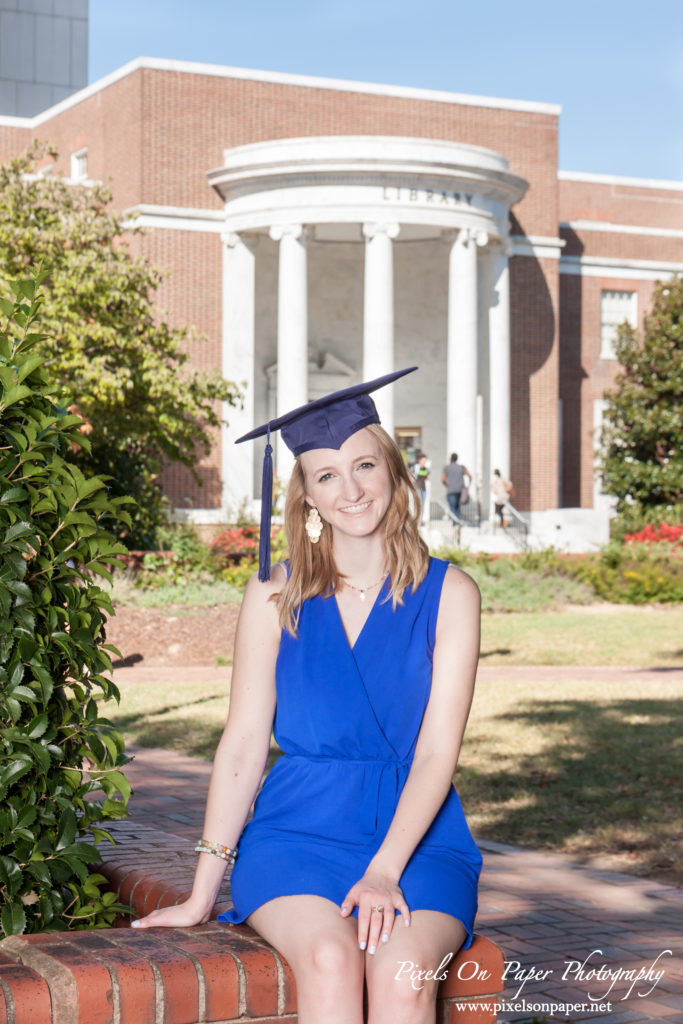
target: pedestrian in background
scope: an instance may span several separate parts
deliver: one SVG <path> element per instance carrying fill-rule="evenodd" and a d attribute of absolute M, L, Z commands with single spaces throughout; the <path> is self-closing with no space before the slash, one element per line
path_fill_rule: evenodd
<path fill-rule="evenodd" d="M 471 483 L 471 475 L 466 467 L 458 462 L 458 453 L 451 453 L 450 463 L 443 468 L 441 479 L 447 491 L 447 498 L 450 511 L 456 518 L 460 518 L 460 510 L 463 492 Z"/>
<path fill-rule="evenodd" d="M 421 522 L 425 517 L 427 493 L 427 484 L 430 474 L 430 470 L 427 455 L 423 452 L 419 452 L 417 463 L 414 468 L 414 474 L 421 503 Z"/>
<path fill-rule="evenodd" d="M 495 469 L 491 484 L 491 493 L 494 501 L 495 515 L 498 516 L 500 526 L 504 528 L 509 524 L 504 515 L 504 510 L 513 492 L 513 486 L 511 481 L 504 479 L 498 469 Z"/>

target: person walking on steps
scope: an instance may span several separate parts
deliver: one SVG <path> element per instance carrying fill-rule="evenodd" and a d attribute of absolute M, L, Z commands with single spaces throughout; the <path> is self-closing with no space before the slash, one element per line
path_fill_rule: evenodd
<path fill-rule="evenodd" d="M 430 472 L 428 457 L 424 452 L 419 452 L 417 462 L 414 468 L 414 474 L 417 488 L 420 500 L 420 506 L 421 512 L 420 517 L 420 521 L 424 521 L 426 516 L 427 488 Z"/>
<path fill-rule="evenodd" d="M 446 488 L 448 505 L 452 515 L 459 519 L 463 493 L 471 484 L 471 475 L 466 467 L 459 463 L 457 453 L 451 453 L 450 462 L 443 469 L 441 479 Z"/>
<path fill-rule="evenodd" d="M 392 438 L 382 428 L 370 393 L 411 371 L 414 367 L 318 399 L 248 433 L 243 439 L 266 435 L 259 573 L 248 582 L 238 622 L 228 720 L 215 756 L 193 890 L 187 901 L 133 921 L 133 927 L 186 927 L 209 920 L 227 866 L 232 864 L 232 908 L 218 920 L 249 924 L 289 962 L 296 980 L 299 1024 L 363 1024 L 366 987 L 368 1024 L 435 1024 L 438 967 L 472 942 L 481 860 L 452 781 L 473 694 L 480 636 L 480 593 L 468 574 L 429 554 L 418 530 L 420 507 L 413 478 Z M 271 433 L 278 428 L 296 458 L 286 498 L 285 517 L 290 559 L 270 567 Z M 271 769 L 246 820 L 264 772 L 273 730 L 282 754 Z M 418 987 L 404 965 L 412 963 L 432 972 Z"/>
<path fill-rule="evenodd" d="M 493 498 L 495 514 L 498 518 L 500 527 L 505 528 L 508 526 L 508 520 L 505 515 L 505 507 L 512 495 L 513 491 L 513 486 L 511 481 L 504 479 L 501 474 L 499 469 L 495 469 L 491 483 L 491 494 Z"/>

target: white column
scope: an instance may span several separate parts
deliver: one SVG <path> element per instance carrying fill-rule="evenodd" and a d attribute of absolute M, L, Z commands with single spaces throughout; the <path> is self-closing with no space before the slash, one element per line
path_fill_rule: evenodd
<path fill-rule="evenodd" d="M 460 463 L 468 468 L 475 484 L 478 461 L 477 440 L 478 342 L 477 246 L 487 242 L 486 234 L 476 234 L 467 229 L 462 229 L 454 237 L 450 248 L 449 269 L 447 357 L 447 458 L 453 452 L 457 452 Z"/>
<path fill-rule="evenodd" d="M 362 228 L 365 239 L 364 329 L 363 338 L 363 380 L 367 381 L 393 371 L 394 367 L 394 295 L 393 272 L 393 240 L 399 235 L 399 224 L 364 223 Z M 393 436 L 394 414 L 392 389 L 384 388 L 373 394 L 382 425 L 389 434 Z"/>
<path fill-rule="evenodd" d="M 508 252 L 507 242 L 502 242 L 491 248 L 490 258 L 490 274 L 491 288 L 489 314 L 489 407 L 490 470 L 499 469 L 503 477 L 510 479 L 511 412 L 510 304 Z"/>
<path fill-rule="evenodd" d="M 273 226 L 270 231 L 270 237 L 279 243 L 277 375 L 277 416 L 308 402 L 308 342 L 306 230 L 301 224 Z M 294 459 L 278 431 L 277 440 L 277 471 L 280 481 L 284 483 L 290 476 Z"/>
<path fill-rule="evenodd" d="M 243 391 L 243 404 L 241 408 L 224 404 L 223 417 L 225 421 L 222 431 L 222 503 L 228 519 L 234 516 L 245 500 L 253 500 L 254 443 L 234 444 L 235 439 L 254 427 L 255 281 L 255 256 L 253 248 L 238 234 L 230 233 L 223 236 L 223 309 L 222 368 L 223 376 L 239 385 Z"/>

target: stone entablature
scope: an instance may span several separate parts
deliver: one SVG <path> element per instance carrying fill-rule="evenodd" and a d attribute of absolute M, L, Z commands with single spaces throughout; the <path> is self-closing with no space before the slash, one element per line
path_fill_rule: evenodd
<path fill-rule="evenodd" d="M 395 221 L 402 224 L 404 237 L 424 238 L 445 229 L 466 227 L 500 237 L 507 237 L 509 208 L 523 197 L 528 186 L 524 179 L 509 172 L 506 158 L 488 149 L 441 140 L 360 136 L 335 136 L 319 138 L 288 139 L 242 146 L 226 151 L 224 167 L 208 172 L 208 180 L 225 201 L 226 229 L 234 231 L 251 230 L 266 231 L 276 224 L 304 221 L 308 224 L 361 224 L 366 221 Z"/>

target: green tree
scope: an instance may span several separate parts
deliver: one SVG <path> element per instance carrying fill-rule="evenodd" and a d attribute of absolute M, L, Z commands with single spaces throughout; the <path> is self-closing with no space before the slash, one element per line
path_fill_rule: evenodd
<path fill-rule="evenodd" d="M 601 440 L 604 489 L 618 498 L 618 510 L 630 528 L 645 520 L 655 522 L 680 518 L 683 501 L 683 276 L 667 282 L 658 284 L 653 295 L 652 309 L 645 318 L 642 339 L 627 323 L 620 327 L 614 350 L 621 365 L 613 390 L 608 393 Z"/>
<path fill-rule="evenodd" d="M 39 325 L 40 301 L 35 294 L 35 279 L 11 283 L 14 302 L 0 297 L 0 928 L 5 935 L 46 929 L 109 925 L 121 909 L 103 877 L 90 869 L 101 860 L 95 843 L 111 836 L 100 824 L 125 815 L 130 786 L 121 771 L 127 760 L 121 736 L 100 713 L 100 700 L 119 696 L 108 675 L 112 666 L 105 640 L 106 614 L 112 614 L 110 598 L 97 584 L 97 576 L 110 577 L 107 563 L 126 550 L 101 524 L 127 520 L 126 498 L 110 498 L 102 479 L 85 475 L 66 459 L 71 447 L 82 442 L 79 418 L 58 405 L 44 368 L 46 344 Z"/>
<path fill-rule="evenodd" d="M 192 372 L 188 366 L 187 342 L 197 337 L 192 328 L 172 328 L 154 309 L 155 293 L 162 275 L 145 260 L 132 254 L 127 239 L 136 235 L 136 229 L 111 209 L 111 193 L 102 186 L 73 185 L 57 174 L 35 174 L 35 167 L 49 151 L 36 143 L 22 155 L 0 166 L 0 267 L 6 280 L 24 275 L 27 267 L 49 266 L 50 272 L 43 284 L 42 324 L 45 336 L 40 349 L 47 357 L 52 377 L 73 399 L 81 416 L 91 425 L 90 450 L 76 455 L 82 468 L 111 476 L 112 494 L 132 494 L 138 501 L 129 545 L 151 546 L 155 530 L 164 517 L 164 501 L 156 483 L 164 461 L 179 461 L 193 470 L 198 457 L 210 450 L 220 418 L 220 401 L 236 404 L 240 390 L 219 376 Z"/>

